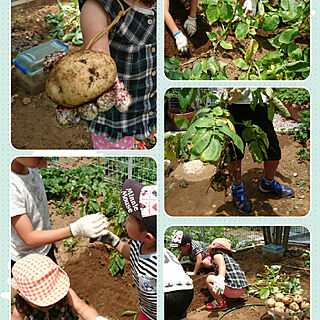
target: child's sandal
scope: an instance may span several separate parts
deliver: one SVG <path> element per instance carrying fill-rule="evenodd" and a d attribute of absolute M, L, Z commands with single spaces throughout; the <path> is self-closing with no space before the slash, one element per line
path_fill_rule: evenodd
<path fill-rule="evenodd" d="M 219 302 L 218 303 L 215 299 L 214 301 L 207 304 L 206 303 L 205 309 L 209 311 L 216 310 L 222 311 L 227 309 L 227 306 L 225 300 L 223 300 Z"/>

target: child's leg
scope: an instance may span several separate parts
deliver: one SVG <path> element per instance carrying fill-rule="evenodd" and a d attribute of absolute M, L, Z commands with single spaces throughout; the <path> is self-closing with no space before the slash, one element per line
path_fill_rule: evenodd
<path fill-rule="evenodd" d="M 220 295 L 215 294 L 212 289 L 213 289 L 213 285 L 215 281 L 216 276 L 212 275 L 209 275 L 206 279 L 206 284 L 209 291 L 212 296 L 218 303 L 224 300 L 222 296 L 222 295 L 218 294 Z"/>
<path fill-rule="evenodd" d="M 84 43 L 84 47 L 86 47 L 92 38 L 111 23 L 111 18 L 104 9 L 102 5 L 96 0 L 86 0 L 82 8 L 81 12 L 80 21 L 81 27 Z M 91 48 L 93 50 L 100 51 L 105 53 L 110 54 L 109 48 L 108 33 L 107 33 L 94 43 Z"/>

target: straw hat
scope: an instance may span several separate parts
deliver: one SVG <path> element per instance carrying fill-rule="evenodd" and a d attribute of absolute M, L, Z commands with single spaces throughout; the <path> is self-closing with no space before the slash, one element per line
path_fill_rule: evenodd
<path fill-rule="evenodd" d="M 67 295 L 70 284 L 69 278 L 65 271 L 63 270 L 48 257 L 40 254 L 30 254 L 16 262 L 12 270 L 13 277 L 11 280 L 11 286 L 26 300 L 40 307 L 46 307 L 56 303 L 57 302 Z"/>

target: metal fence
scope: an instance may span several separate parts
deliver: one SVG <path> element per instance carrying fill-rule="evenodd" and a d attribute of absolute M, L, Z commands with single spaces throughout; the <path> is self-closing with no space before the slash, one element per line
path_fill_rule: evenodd
<path fill-rule="evenodd" d="M 66 158 L 62 157 L 51 157 L 48 162 L 48 168 L 57 168 L 65 170 L 70 170 L 84 165 L 102 168 L 106 173 L 105 177 L 106 181 L 110 182 L 116 185 L 121 185 L 125 180 L 129 178 L 146 185 L 157 184 L 157 165 L 154 159 L 146 157 L 94 157 L 90 158 L 80 157 L 70 157 Z"/>
<path fill-rule="evenodd" d="M 183 226 L 179 227 L 172 227 L 168 228 L 169 233 L 176 229 L 183 230 L 189 233 L 196 240 L 205 242 L 210 243 L 214 240 L 214 238 L 223 236 L 233 241 L 233 245 L 235 249 L 242 248 L 249 246 L 253 244 L 264 244 L 264 239 L 262 230 L 262 226 L 242 227 L 237 227 L 201 226 Z M 304 245 L 310 245 L 310 234 L 308 229 L 301 226 L 291 227 L 289 235 L 289 244 Z M 273 227 L 271 227 L 271 234 L 275 235 L 275 231 Z M 167 237 L 166 241 L 171 240 Z"/>

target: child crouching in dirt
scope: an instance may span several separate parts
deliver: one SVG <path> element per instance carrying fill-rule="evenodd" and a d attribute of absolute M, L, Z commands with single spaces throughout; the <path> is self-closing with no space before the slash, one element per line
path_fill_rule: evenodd
<path fill-rule="evenodd" d="M 232 258 L 231 253 L 234 252 L 231 248 L 231 241 L 224 238 L 216 238 L 207 249 L 210 254 L 210 258 L 212 259 L 215 275 L 209 275 L 206 280 L 207 287 L 214 300 L 213 302 L 206 305 L 206 310 L 223 310 L 227 308 L 226 302 L 225 298 L 239 298 L 244 294 L 248 287 L 247 279 L 244 272 L 236 261 Z"/>
<path fill-rule="evenodd" d="M 205 268 L 212 268 L 213 266 L 208 252 L 207 251 L 209 244 L 202 242 L 193 240 L 189 234 L 183 231 L 174 231 L 171 242 L 170 241 L 169 247 L 174 248 L 178 248 L 180 252 L 177 258 L 179 262 L 183 256 L 188 256 L 190 261 L 194 262 L 195 264 L 193 272 L 187 272 L 188 275 L 195 275 L 199 274 L 199 271 L 202 265 Z"/>
<path fill-rule="evenodd" d="M 140 320 L 153 320 L 157 319 L 157 254 L 156 250 L 157 224 L 157 186 L 146 186 L 130 179 L 124 182 L 121 194 L 121 202 L 124 209 L 128 214 L 124 224 L 129 237 L 133 240 L 129 245 L 116 236 L 110 230 L 106 236 L 102 237 L 102 242 L 106 243 L 114 247 L 122 256 L 130 261 L 134 283 L 138 291 L 140 308 L 141 309 Z"/>
<path fill-rule="evenodd" d="M 143 0 L 136 3 L 134 7 L 121 17 L 108 33 L 100 38 L 92 45 L 91 49 L 109 54 L 116 62 L 118 79 L 123 82 L 132 98 L 131 107 L 125 112 L 121 112 L 114 107 L 107 111 L 101 113 L 91 121 L 86 122 L 91 133 L 94 149 L 145 149 L 142 142 L 156 129 L 156 73 L 156 9 L 155 0 Z M 85 48 L 96 34 L 108 26 L 117 16 L 121 9 L 119 2 L 127 9 L 135 0 L 79 0 L 79 4 L 81 11 L 81 26 Z"/>
<path fill-rule="evenodd" d="M 17 261 L 12 270 L 13 277 L 11 281 L 12 288 L 18 292 L 13 298 L 14 303 L 11 320 L 23 320 L 26 316 L 28 320 L 74 320 L 79 319 L 79 315 L 83 320 L 108 320 L 100 315 L 91 307 L 78 297 L 78 296 L 70 287 L 70 281 L 66 272 L 55 263 L 49 257 L 35 253 L 27 256 Z"/>
<path fill-rule="evenodd" d="M 68 226 L 59 229 L 51 230 L 50 214 L 46 195 L 40 172 L 38 168 L 43 166 L 44 158 L 40 157 L 17 157 L 11 162 L 10 185 L 10 205 L 11 227 L 11 268 L 20 259 L 32 253 L 37 253 L 49 256 L 55 263 L 56 261 L 52 243 L 71 237 L 82 237 L 95 238 L 107 234 L 105 229 L 107 222 L 105 218 L 102 214 L 94 214 L 82 217 Z"/>

